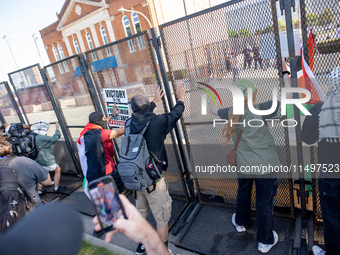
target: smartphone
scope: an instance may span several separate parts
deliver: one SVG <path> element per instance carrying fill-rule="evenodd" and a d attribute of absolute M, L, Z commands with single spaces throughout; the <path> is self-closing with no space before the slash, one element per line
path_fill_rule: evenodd
<path fill-rule="evenodd" d="M 113 223 L 118 219 L 122 218 L 126 218 L 125 212 L 118 195 L 118 190 L 116 186 L 115 182 L 111 176 L 105 176 L 98 179 L 91 181 L 88 186 L 89 193 L 97 216 L 101 225 L 102 230 L 106 232 L 113 230 Z"/>

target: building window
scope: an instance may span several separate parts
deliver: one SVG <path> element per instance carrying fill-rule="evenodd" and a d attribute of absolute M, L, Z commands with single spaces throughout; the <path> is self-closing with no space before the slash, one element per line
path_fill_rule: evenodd
<path fill-rule="evenodd" d="M 126 37 L 133 35 L 132 34 L 131 26 L 129 20 L 127 16 L 124 16 L 122 19 L 123 24 L 125 33 L 126 35 Z M 130 52 L 134 52 L 136 51 L 136 47 L 135 43 L 133 39 L 129 40 L 128 39 L 128 43 L 130 51 Z"/>
<path fill-rule="evenodd" d="M 81 53 L 80 52 L 80 50 L 78 42 L 76 38 L 73 38 L 73 43 L 77 54 Z"/>
<path fill-rule="evenodd" d="M 56 61 L 60 61 L 60 58 L 57 50 L 54 46 L 53 49 L 53 51 Z"/>
<path fill-rule="evenodd" d="M 94 49 L 94 45 L 93 45 L 91 36 L 89 32 L 87 32 L 86 35 L 86 37 L 88 44 L 90 50 Z M 93 53 L 95 52 L 91 53 L 93 60 L 96 61 L 97 59 L 97 57 L 95 53 Z"/>
<path fill-rule="evenodd" d="M 61 45 L 58 45 L 59 55 L 60 53 L 61 59 L 63 59 L 65 58 L 65 56 Z M 65 70 L 65 72 L 69 72 L 69 69 L 66 61 L 63 61 L 63 65 Z"/>
<path fill-rule="evenodd" d="M 138 15 L 135 11 L 131 16 L 133 22 L 133 26 L 136 34 L 142 31 L 141 26 Z M 144 39 L 144 36 L 140 36 L 136 38 L 138 39 L 137 40 L 138 44 L 140 50 L 147 48 L 146 47 Z"/>
<path fill-rule="evenodd" d="M 56 61 L 60 61 L 60 58 L 57 50 L 54 46 L 53 49 L 52 47 L 53 53 L 55 57 Z M 58 66 L 60 74 L 64 73 L 64 70 L 62 64 L 59 63 Z"/>
<path fill-rule="evenodd" d="M 101 34 L 104 44 L 105 45 L 109 43 L 105 28 L 104 26 L 101 26 L 100 29 Z M 112 55 L 110 48 L 111 47 L 106 47 L 108 48 L 105 48 L 107 55 L 110 56 Z"/>

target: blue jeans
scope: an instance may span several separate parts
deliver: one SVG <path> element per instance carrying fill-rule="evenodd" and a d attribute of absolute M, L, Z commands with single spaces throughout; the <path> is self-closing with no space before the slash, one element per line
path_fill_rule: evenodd
<path fill-rule="evenodd" d="M 326 246 L 327 255 L 332 255 L 339 254 L 340 250 L 340 179 L 325 179 L 319 178 L 319 193 L 322 213 L 323 221 L 325 246 Z"/>
<path fill-rule="evenodd" d="M 253 183 L 255 180 L 256 192 L 256 199 L 257 221 L 257 238 L 258 242 L 265 244 L 274 244 L 273 227 L 273 198 L 277 195 L 278 180 L 275 175 L 269 174 L 263 177 L 268 177 L 270 176 L 275 178 L 255 178 L 251 175 L 238 174 L 238 185 L 236 209 L 236 224 L 246 227 L 250 222 L 251 218 L 251 194 Z M 241 177 L 247 177 L 245 178 L 239 178 Z"/>

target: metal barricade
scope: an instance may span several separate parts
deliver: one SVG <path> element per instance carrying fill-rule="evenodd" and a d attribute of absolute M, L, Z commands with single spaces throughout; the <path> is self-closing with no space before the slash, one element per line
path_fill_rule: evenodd
<path fill-rule="evenodd" d="M 92 80 L 98 93 L 101 105 L 102 105 L 105 115 L 107 115 L 107 105 L 103 98 L 105 98 L 103 88 L 117 88 L 126 89 L 128 99 L 131 99 L 137 93 L 146 95 L 151 102 L 158 87 L 162 87 L 160 77 L 148 31 L 144 31 L 139 33 L 89 51 L 85 53 Z M 168 186 L 171 196 L 187 201 L 187 195 L 183 176 L 181 173 L 181 167 L 176 146 L 176 142 L 172 132 L 166 137 L 165 146 L 168 156 L 169 162 L 169 166 L 167 171 L 163 173 L 168 182 Z M 155 108 L 154 113 L 161 114 L 169 112 L 164 98 Z M 122 138 L 117 138 L 118 147 Z"/>

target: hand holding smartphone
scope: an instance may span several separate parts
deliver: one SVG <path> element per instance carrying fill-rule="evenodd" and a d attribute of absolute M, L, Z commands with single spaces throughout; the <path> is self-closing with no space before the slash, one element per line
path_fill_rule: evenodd
<path fill-rule="evenodd" d="M 118 196 L 118 190 L 114 181 L 111 176 L 105 176 L 96 180 L 89 182 L 89 193 L 91 197 L 92 203 L 95 209 L 96 214 L 98 217 L 102 230 L 106 232 L 114 230 L 113 226 L 113 222 L 121 218 L 126 219 L 125 211 Z"/>

